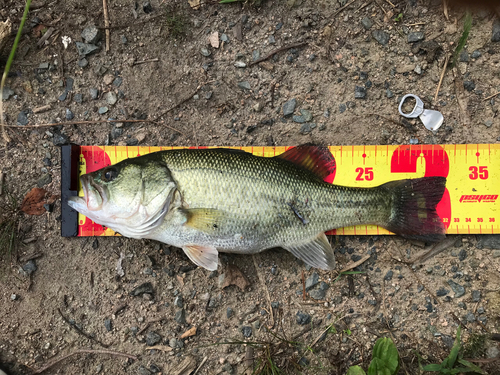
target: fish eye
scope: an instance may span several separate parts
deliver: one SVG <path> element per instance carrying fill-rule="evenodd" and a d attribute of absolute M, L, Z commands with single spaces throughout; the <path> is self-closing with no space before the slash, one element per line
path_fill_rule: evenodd
<path fill-rule="evenodd" d="M 104 172 L 103 177 L 102 179 L 106 182 L 110 182 L 112 181 L 118 176 L 119 172 L 114 168 L 109 168 Z"/>

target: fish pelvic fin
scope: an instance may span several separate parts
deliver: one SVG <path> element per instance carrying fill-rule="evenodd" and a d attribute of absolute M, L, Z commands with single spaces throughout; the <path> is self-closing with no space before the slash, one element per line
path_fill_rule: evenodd
<path fill-rule="evenodd" d="M 333 250 L 328 241 L 325 234 L 321 233 L 316 237 L 305 242 L 299 244 L 284 246 L 283 247 L 295 256 L 303 261 L 307 264 L 313 267 L 325 270 L 331 270 L 335 268 L 335 258 Z"/>
<path fill-rule="evenodd" d="M 284 153 L 275 157 L 277 158 L 286 160 L 313 173 L 322 179 L 324 179 L 331 174 L 335 173 L 336 167 L 335 160 L 328 148 L 323 146 L 318 146 L 310 144 L 305 144 L 289 149 Z"/>
<path fill-rule="evenodd" d="M 223 216 L 223 212 L 219 210 L 215 209 L 207 208 L 195 208 L 193 209 L 183 209 L 180 211 L 185 215 L 186 219 L 185 225 L 205 233 L 210 234 L 214 234 L 219 229 L 221 224 L 220 222 Z"/>
<path fill-rule="evenodd" d="M 441 218 L 436 211 L 436 206 L 442 198 L 445 190 L 446 178 L 442 177 L 425 177 L 423 178 L 394 181 L 381 185 L 380 188 L 386 189 L 392 194 L 393 200 L 388 222 L 382 225 L 387 229 L 394 233 L 406 238 L 429 242 L 435 242 L 445 238 L 445 228 Z"/>
<path fill-rule="evenodd" d="M 218 264 L 218 252 L 215 247 L 199 245 L 193 245 L 187 245 L 182 248 L 191 261 L 197 265 L 211 271 L 217 270 Z"/>

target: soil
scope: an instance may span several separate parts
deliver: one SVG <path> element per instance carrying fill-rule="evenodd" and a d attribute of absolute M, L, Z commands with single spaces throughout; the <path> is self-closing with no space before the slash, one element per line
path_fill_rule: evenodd
<path fill-rule="evenodd" d="M 353 1 L 345 8 L 337 1 L 315 0 L 262 1 L 262 5 L 206 3 L 194 10 L 187 1 L 150 1 L 150 7 L 128 0 L 107 1 L 110 26 L 109 52 L 106 47 L 102 1 L 42 1 L 31 10 L 7 84 L 14 94 L 3 103 L 7 124 L 28 123 L 22 128 L 8 129 L 9 143 L 0 149 L 1 170 L 4 174 L 3 206 L 12 196 L 19 201 L 38 183 L 52 194 L 60 194 L 60 143 L 70 142 L 83 145 L 128 144 L 175 146 L 215 145 L 226 146 L 321 144 L 325 145 L 435 143 L 496 143 L 500 138 L 499 99 L 484 99 L 500 90 L 500 44 L 491 41 L 495 13 L 483 9 L 474 13 L 469 39 L 455 69 L 446 71 L 436 101 L 434 97 L 446 55 L 454 50 L 462 31 L 464 9 L 452 8 L 445 17 L 441 1 Z M 494 249 L 499 239 L 471 235 L 454 236 L 445 251 L 417 266 L 407 262 L 423 249 L 417 244 L 392 236 L 339 236 L 330 238 L 337 254 L 338 271 L 329 272 L 310 269 L 282 249 L 267 251 L 255 256 L 221 255 L 222 266 L 214 273 L 193 266 L 181 250 L 151 241 L 120 238 L 61 238 L 59 199 L 51 211 L 36 217 L 19 213 L 17 250 L 10 256 L 4 250 L 0 294 L 0 365 L 9 374 L 27 374 L 79 349 L 111 350 L 136 356 L 137 360 L 101 353 L 75 355 L 47 369 L 45 374 L 187 374 L 199 366 L 198 374 L 245 373 L 252 342 L 256 361 L 265 359 L 266 346 L 285 373 L 344 374 L 353 363 L 368 368 L 372 348 L 378 337 L 392 337 L 402 359 L 401 374 L 418 374 L 417 350 L 426 364 L 446 358 L 460 322 L 466 347 L 476 336 L 500 331 L 500 254 Z M 442 112 L 446 121 L 436 134 L 425 129 L 418 119 L 403 122 L 397 111 L 399 96 L 416 93 L 428 107 Z M 74 42 L 82 42 L 82 29 L 95 24 L 101 31 L 98 51 L 86 57 L 87 67 L 80 59 Z M 311 111 L 315 128 L 303 130 L 303 125 L 283 117 L 282 104 L 295 97 L 298 109 Z M 15 29 L 20 22 L 24 1 L 2 0 L 0 22 L 10 18 Z M 248 279 L 250 286 L 243 290 L 234 285 L 222 288 L 220 275 L 227 277 L 234 264 Z M 342 268 L 367 253 L 371 257 L 357 269 L 363 273 L 337 277 Z M 498 344 L 488 340 L 474 354 L 475 358 L 498 356 Z M 72 113 L 75 121 L 114 119 L 116 123 L 73 124 L 44 127 L 29 126 L 69 121 Z M 250 65 L 256 58 L 301 41 L 306 44 L 278 52 L 261 63 Z M 423 31 L 427 44 L 408 43 L 408 33 Z M 455 298 L 449 279 L 465 287 L 465 295 Z M 479 363 L 489 374 L 499 374 L 498 363 Z M 148 282 L 153 289 L 134 297 L 130 292 Z M 318 276 L 318 283 L 304 294 L 303 281 Z M 384 46 L 373 37 L 377 29 L 389 36 Z M 53 35 L 38 47 L 42 33 L 52 26 Z M 218 31 L 219 48 L 212 47 L 207 39 Z M 182 373 L 180 364 L 190 358 L 195 366 Z M 364 88 L 365 98 L 355 99 L 356 86 Z M 195 326 L 196 335 L 183 339 L 179 337 Z M 310 322 L 300 326 L 296 319 L 310 316 Z M 91 88 L 99 89 L 98 99 L 91 99 Z M 61 41 L 68 36 L 71 40 L 66 49 Z M 124 274 L 118 276 L 120 258 Z M 107 113 L 99 114 L 100 107 L 108 107 Z"/>

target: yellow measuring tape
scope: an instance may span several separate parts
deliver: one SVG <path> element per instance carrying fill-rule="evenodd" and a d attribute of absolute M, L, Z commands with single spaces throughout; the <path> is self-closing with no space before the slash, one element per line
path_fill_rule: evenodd
<path fill-rule="evenodd" d="M 336 161 L 336 172 L 327 177 L 327 181 L 338 185 L 362 187 L 373 187 L 392 180 L 436 176 L 442 176 L 447 178 L 446 190 L 442 200 L 436 208 L 449 234 L 485 234 L 500 233 L 500 217 L 497 204 L 500 188 L 500 144 L 471 144 L 453 145 L 353 146 L 330 146 L 329 149 Z M 157 151 L 179 149 L 185 147 L 80 146 L 79 163 L 79 174 L 85 174 L 126 159 Z M 94 223 L 79 213 L 78 220 L 78 236 L 114 235 L 114 231 Z M 363 235 L 390 234 L 387 230 L 376 226 L 366 225 L 336 229 L 328 233 L 343 235 Z M 285 152 L 289 147 L 227 147 L 252 153 L 257 156 L 272 157 Z M 80 185 L 78 195 L 84 196 Z"/>

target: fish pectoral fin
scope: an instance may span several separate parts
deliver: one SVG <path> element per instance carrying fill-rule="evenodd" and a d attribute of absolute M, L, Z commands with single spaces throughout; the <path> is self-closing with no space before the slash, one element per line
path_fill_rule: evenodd
<path fill-rule="evenodd" d="M 182 209 L 182 211 L 186 217 L 185 225 L 208 234 L 212 234 L 217 231 L 220 226 L 220 222 L 223 215 L 222 211 L 216 209 L 206 208 L 197 208 L 193 209 Z"/>
<path fill-rule="evenodd" d="M 216 248 L 211 246 L 195 245 L 189 245 L 182 248 L 191 261 L 197 265 L 206 269 L 213 271 L 217 270 L 218 262 L 218 252 Z"/>
<path fill-rule="evenodd" d="M 284 246 L 285 249 L 289 251 L 298 258 L 302 260 L 307 264 L 313 267 L 326 270 L 331 270 L 335 268 L 335 258 L 333 250 L 328 241 L 325 234 L 322 233 L 313 239 L 299 244 L 288 246 Z"/>

